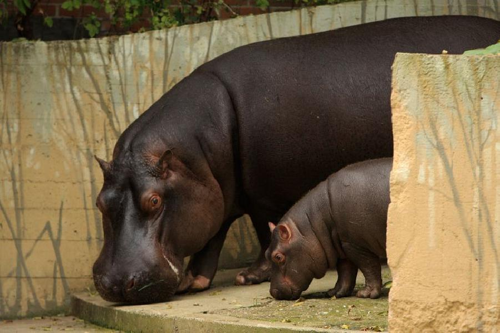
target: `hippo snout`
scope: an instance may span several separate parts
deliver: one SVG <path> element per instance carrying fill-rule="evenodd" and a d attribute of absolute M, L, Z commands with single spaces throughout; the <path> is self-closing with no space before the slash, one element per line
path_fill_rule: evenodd
<path fill-rule="evenodd" d="M 301 294 L 301 290 L 294 290 L 291 288 L 284 289 L 272 288 L 271 286 L 270 292 L 273 298 L 277 299 L 278 300 L 295 300 L 299 298 Z"/>
<path fill-rule="evenodd" d="M 284 296 L 286 295 L 276 288 L 271 288 L 270 292 L 273 298 L 277 299 L 278 300 L 288 299 L 289 298 Z"/>
<path fill-rule="evenodd" d="M 167 301 L 173 296 L 177 287 L 177 280 L 170 279 L 165 276 L 156 276 L 152 277 L 137 275 L 128 277 L 123 279 L 117 278 L 113 279 L 111 276 L 101 275 L 94 275 L 94 282 L 97 290 L 103 299 L 107 301 L 121 303 L 123 302 L 139 304 L 144 303 L 150 303 Z"/>
<path fill-rule="evenodd" d="M 103 298 L 104 299 L 111 302 L 123 302 L 124 300 L 121 288 L 116 284 L 111 281 L 108 277 L 100 275 L 94 275 L 93 279 L 96 289 Z"/>
<path fill-rule="evenodd" d="M 174 295 L 179 283 L 178 269 L 174 269 L 173 265 L 151 265 L 147 267 L 137 265 L 121 265 L 117 264 L 113 265 L 108 261 L 104 260 L 97 260 L 93 268 L 93 278 L 96 289 L 104 300 L 112 302 L 141 304 L 167 301 Z"/>

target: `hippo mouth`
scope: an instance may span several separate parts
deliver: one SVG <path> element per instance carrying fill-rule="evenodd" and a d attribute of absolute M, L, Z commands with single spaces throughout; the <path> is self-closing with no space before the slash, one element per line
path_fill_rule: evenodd
<path fill-rule="evenodd" d="M 272 288 L 271 287 L 270 292 L 273 297 L 278 300 L 295 300 L 299 298 L 302 292 L 302 290 L 289 288 L 282 288 L 280 289 L 276 288 Z"/>
<path fill-rule="evenodd" d="M 292 284 L 289 280 L 285 278 L 281 283 L 275 284 L 271 283 L 270 293 L 275 299 L 280 300 L 295 300 L 299 298 L 301 294 L 305 289 L 299 288 Z"/>
<path fill-rule="evenodd" d="M 139 304 L 154 303 L 168 301 L 175 293 L 177 287 L 177 283 L 171 284 L 172 280 L 169 276 L 161 274 L 155 274 L 152 276 L 148 274 L 141 274 L 130 279 L 122 288 L 115 286 L 110 286 L 106 277 L 102 276 L 94 276 L 94 282 L 97 290 L 103 299 L 107 301 L 116 303 Z"/>
<path fill-rule="evenodd" d="M 176 289 L 176 285 L 174 286 L 165 279 L 159 279 L 147 283 L 138 285 L 137 288 L 130 290 L 124 295 L 125 297 L 124 302 L 131 304 L 145 304 L 161 302 L 168 301 L 174 294 Z"/>
<path fill-rule="evenodd" d="M 179 284 L 181 279 L 179 269 L 176 267 L 175 266 L 167 256 L 164 250 L 162 248 L 162 256 L 165 260 L 175 275 L 177 280 L 177 284 Z"/>

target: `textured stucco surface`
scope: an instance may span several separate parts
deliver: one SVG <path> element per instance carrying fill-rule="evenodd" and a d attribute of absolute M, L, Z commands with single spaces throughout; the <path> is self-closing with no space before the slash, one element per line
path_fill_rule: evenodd
<path fill-rule="evenodd" d="M 500 56 L 437 56 L 398 54 L 393 67 L 393 84 L 392 103 L 395 150 L 395 162 L 391 180 L 391 203 L 389 211 L 387 251 L 394 281 L 390 296 L 389 326 L 392 331 L 441 332 L 496 332 L 500 330 L 500 156 Z"/>
<path fill-rule="evenodd" d="M 280 37 L 312 33 L 393 17 L 421 15 L 466 14 L 500 18 L 499 4 L 496 0 L 469 1 L 447 0 L 409 1 L 394 0 L 358 2 L 227 20 L 114 38 L 94 39 L 70 42 L 0 43 L 0 317 L 22 316 L 56 310 L 67 303 L 69 292 L 84 289 L 91 285 L 91 266 L 102 245 L 101 217 L 93 204 L 102 184 L 102 176 L 93 158 L 94 154 L 109 160 L 116 139 L 125 128 L 165 92 L 201 64 L 236 47 L 253 42 Z M 257 252 L 257 242 L 250 225 L 241 219 L 230 231 L 221 259 L 221 265 L 226 267 L 246 264 Z"/>

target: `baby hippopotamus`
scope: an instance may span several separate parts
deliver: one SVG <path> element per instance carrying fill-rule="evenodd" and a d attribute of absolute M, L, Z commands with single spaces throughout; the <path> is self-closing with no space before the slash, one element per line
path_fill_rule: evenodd
<path fill-rule="evenodd" d="M 346 167 L 328 177 L 295 204 L 283 217 L 277 225 L 269 223 L 272 235 L 271 243 L 266 253 L 266 258 L 272 262 L 272 268 L 270 294 L 277 299 L 297 299 L 303 291 L 307 289 L 313 278 L 322 278 L 329 268 L 337 268 L 339 278 L 334 288 L 328 291 L 329 296 L 343 297 L 351 295 L 354 289 L 358 266 L 365 277 L 365 287 L 357 292 L 358 297 L 378 298 L 381 294 L 382 284 L 380 258 L 386 258 L 386 242 L 387 212 L 390 201 L 389 184 L 390 173 L 392 166 L 392 157 L 355 163 Z"/>

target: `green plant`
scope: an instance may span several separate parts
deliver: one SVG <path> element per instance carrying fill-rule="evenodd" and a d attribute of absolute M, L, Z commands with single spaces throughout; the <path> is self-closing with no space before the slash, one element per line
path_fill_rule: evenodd
<path fill-rule="evenodd" d="M 223 0 L 180 0 L 180 5 L 176 8 L 171 8 L 172 0 L 105 0 L 101 1 L 91 0 L 67 0 L 61 5 L 64 9 L 72 11 L 80 9 L 82 5 L 87 5 L 97 10 L 103 9 L 108 16 L 113 30 L 117 33 L 122 33 L 129 30 L 142 19 L 146 19 L 149 23 L 147 27 L 143 26 L 141 30 L 152 29 L 159 29 L 166 28 L 178 25 L 207 21 L 219 18 L 214 14 L 214 10 L 227 6 Z M 94 11 L 89 16 L 85 17 L 82 22 L 84 27 L 88 31 L 90 36 L 96 36 L 99 32 L 100 24 Z"/>
<path fill-rule="evenodd" d="M 108 20 L 110 24 L 109 34 L 121 34 L 133 31 L 141 31 L 167 28 L 175 26 L 216 20 L 220 18 L 222 11 L 228 11 L 232 17 L 239 15 L 223 0 L 67 0 L 62 3 L 62 8 L 69 11 L 75 11 L 77 17 L 80 12 L 80 18 L 79 22 L 92 37 L 100 34 L 103 19 Z M 19 37 L 33 39 L 29 23 L 29 19 L 33 12 L 43 15 L 43 24 L 48 27 L 53 27 L 53 18 L 46 15 L 41 9 L 35 11 L 40 0 L 0 0 L 0 25 L 4 25 L 9 17 L 7 10 L 7 3 L 10 2 L 17 9 L 15 22 Z M 300 7 L 347 2 L 355 0 L 293 0 L 292 7 L 296 6 Z M 255 0 L 254 5 L 264 11 L 269 10 L 270 4 L 269 0 Z M 98 17 L 96 12 L 104 12 L 108 17 Z M 278 0 L 286 3 L 291 0 Z M 84 5 L 88 10 L 81 10 Z"/>
<path fill-rule="evenodd" d="M 487 47 L 483 49 L 478 49 L 466 51 L 465 50 L 464 55 L 489 55 L 500 54 L 500 41 L 496 44 L 494 44 Z"/>
<path fill-rule="evenodd" d="M 10 3 L 17 10 L 14 14 L 14 24 L 20 38 L 32 39 L 33 36 L 29 20 L 37 6 L 40 0 L 0 0 L 0 25 L 5 25 L 8 21 L 9 17 L 8 6 Z M 53 23 L 52 18 L 46 17 L 42 10 L 40 13 L 44 18 L 43 23 L 47 26 L 51 27 Z"/>
<path fill-rule="evenodd" d="M 88 31 L 90 36 L 93 37 L 99 33 L 101 24 L 97 17 L 95 13 L 93 13 L 87 17 L 86 16 L 83 20 L 83 25 L 87 31 Z"/>
<path fill-rule="evenodd" d="M 13 0 L 14 5 L 18 8 L 19 12 L 20 12 L 24 15 L 26 15 L 29 9 L 30 9 L 33 7 L 31 1 L 29 0 Z"/>
<path fill-rule="evenodd" d="M 29 21 L 33 13 L 39 13 L 43 18 L 43 24 L 49 28 L 53 26 L 53 18 L 45 14 L 42 9 L 36 10 L 39 0 L 0 0 L 0 25 L 5 25 L 9 20 L 9 14 L 13 14 L 15 27 L 18 32 L 19 39 L 33 39 L 33 33 Z M 8 8 L 9 3 L 17 10 L 13 13 L 9 13 Z"/>

